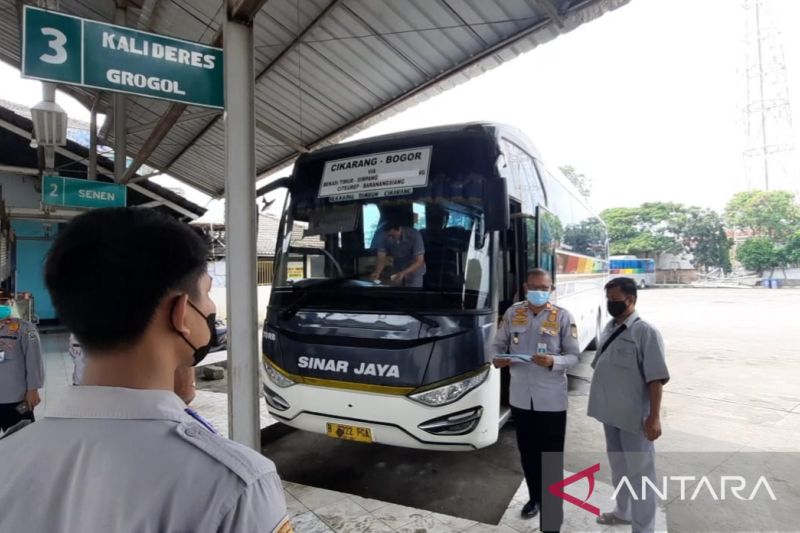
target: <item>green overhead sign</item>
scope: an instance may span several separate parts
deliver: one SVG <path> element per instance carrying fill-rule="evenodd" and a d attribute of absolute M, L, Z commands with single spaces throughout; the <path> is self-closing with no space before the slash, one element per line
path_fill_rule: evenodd
<path fill-rule="evenodd" d="M 66 15 L 25 5 L 23 17 L 23 31 L 22 76 L 162 99 L 215 108 L 224 108 L 223 81 L 223 53 L 221 49 L 141 31 Z"/>
<path fill-rule="evenodd" d="M 42 182 L 42 202 L 48 205 L 87 208 L 126 207 L 127 189 L 124 185 L 104 182 L 45 175 Z"/>

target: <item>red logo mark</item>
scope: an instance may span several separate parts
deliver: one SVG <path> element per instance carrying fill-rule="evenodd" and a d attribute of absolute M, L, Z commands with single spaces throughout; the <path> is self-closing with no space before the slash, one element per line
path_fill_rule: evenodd
<path fill-rule="evenodd" d="M 600 464 L 598 463 L 548 487 L 548 491 L 553 495 L 561 498 L 570 503 L 598 516 L 600 515 L 600 509 L 588 503 L 589 498 L 591 497 L 594 489 L 595 481 L 594 474 L 600 470 Z M 582 501 L 575 497 L 563 491 L 563 488 L 583 478 L 588 478 L 589 484 L 589 492 L 586 498 Z"/>

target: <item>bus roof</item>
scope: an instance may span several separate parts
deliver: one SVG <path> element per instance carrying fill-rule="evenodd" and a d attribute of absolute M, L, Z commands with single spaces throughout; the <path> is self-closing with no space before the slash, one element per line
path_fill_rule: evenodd
<path fill-rule="evenodd" d="M 346 142 L 317 149 L 298 158 L 298 165 L 302 165 L 304 159 L 323 157 L 328 158 L 335 157 L 361 149 L 372 151 L 374 145 L 390 144 L 394 141 L 407 140 L 412 143 L 415 138 L 435 136 L 447 134 L 485 135 L 494 138 L 500 132 L 511 137 L 536 158 L 540 158 L 539 153 L 524 134 L 516 128 L 505 124 L 486 121 L 478 121 L 437 126 L 408 130 Z"/>

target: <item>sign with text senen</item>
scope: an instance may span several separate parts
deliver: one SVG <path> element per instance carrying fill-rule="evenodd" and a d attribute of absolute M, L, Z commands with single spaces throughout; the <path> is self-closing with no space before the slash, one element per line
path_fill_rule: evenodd
<path fill-rule="evenodd" d="M 24 9 L 22 75 L 26 77 L 78 85 L 175 101 L 195 105 L 218 108 L 224 108 L 223 79 L 223 53 L 221 49 L 151 33 L 66 15 L 25 5 Z"/>
<path fill-rule="evenodd" d="M 42 184 L 42 203 L 49 205 L 88 208 L 125 207 L 127 200 L 127 188 L 123 185 L 112 183 L 45 175 Z"/>
<path fill-rule="evenodd" d="M 423 187 L 427 185 L 432 147 L 428 146 L 365 155 L 326 162 L 319 190 L 319 198 L 327 198 L 331 201 L 341 201 L 376 198 L 411 194 L 416 187 Z"/>

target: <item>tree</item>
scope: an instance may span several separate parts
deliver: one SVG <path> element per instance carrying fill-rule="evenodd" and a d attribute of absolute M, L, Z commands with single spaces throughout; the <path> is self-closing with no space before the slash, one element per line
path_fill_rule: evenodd
<path fill-rule="evenodd" d="M 578 172 L 572 165 L 558 167 L 564 175 L 576 188 L 581 195 L 585 198 L 590 198 L 592 187 L 592 180 L 583 174 Z"/>
<path fill-rule="evenodd" d="M 683 247 L 675 234 L 671 232 L 669 222 L 682 207 L 680 204 L 655 202 L 642 204 L 639 208 L 627 208 L 623 207 L 606 209 L 601 213 L 601 217 L 607 224 L 609 236 L 611 254 L 630 254 L 656 257 L 662 253 L 679 253 Z"/>
<path fill-rule="evenodd" d="M 729 227 L 752 232 L 753 235 L 770 237 L 773 241 L 781 242 L 800 228 L 800 206 L 796 201 L 793 193 L 786 191 L 761 191 L 754 190 L 737 193 L 726 205 L 724 217 Z"/>
<path fill-rule="evenodd" d="M 721 217 L 715 211 L 698 207 L 687 207 L 682 204 L 669 202 L 648 202 L 636 208 L 611 208 L 602 212 L 601 216 L 608 226 L 611 254 L 631 254 L 657 257 L 663 253 L 689 253 L 694 255 L 693 263 L 697 267 L 707 270 L 714 267 L 722 268 L 726 272 L 731 271 L 730 254 L 730 243 L 726 235 Z"/>
<path fill-rule="evenodd" d="M 764 271 L 768 269 L 772 271 L 781 264 L 781 254 L 770 239 L 762 236 L 758 236 L 749 239 L 739 246 L 736 252 L 737 259 L 746 269 L 758 272 L 758 276 L 762 276 Z"/>
<path fill-rule="evenodd" d="M 687 207 L 683 213 L 677 216 L 671 221 L 672 231 L 679 236 L 685 251 L 692 254 L 693 258 L 692 263 L 697 268 L 703 268 L 707 272 L 709 268 L 720 267 L 726 274 L 732 270 L 730 255 L 731 244 L 726 234 L 722 219 L 715 211 L 697 207 Z"/>
<path fill-rule="evenodd" d="M 800 266 L 800 229 L 799 229 L 787 239 L 781 251 L 784 264 L 798 266 Z"/>

